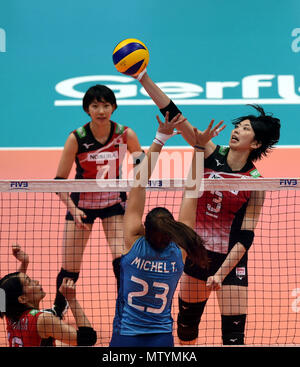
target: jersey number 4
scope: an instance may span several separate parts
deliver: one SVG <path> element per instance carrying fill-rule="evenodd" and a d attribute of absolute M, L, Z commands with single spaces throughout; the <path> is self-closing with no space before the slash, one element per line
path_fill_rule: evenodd
<path fill-rule="evenodd" d="M 135 308 L 141 311 L 149 312 L 150 313 L 159 314 L 163 312 L 166 306 L 167 302 L 167 297 L 169 290 L 169 285 L 165 283 L 157 282 L 153 282 L 153 287 L 156 288 L 160 288 L 164 290 L 163 293 L 156 293 L 154 297 L 162 300 L 162 304 L 160 308 L 146 307 L 134 304 L 133 302 L 133 298 L 136 297 L 142 297 L 146 295 L 149 291 L 149 285 L 146 281 L 141 279 L 134 276 L 131 276 L 131 281 L 132 281 L 141 285 L 143 290 L 139 291 L 131 292 L 128 295 L 128 303 L 130 306 Z"/>

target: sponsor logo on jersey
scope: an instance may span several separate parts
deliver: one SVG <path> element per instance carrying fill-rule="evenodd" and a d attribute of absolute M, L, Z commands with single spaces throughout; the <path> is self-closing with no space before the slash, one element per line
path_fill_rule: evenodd
<path fill-rule="evenodd" d="M 220 146 L 219 150 L 219 154 L 223 155 L 224 156 L 226 155 L 229 149 L 229 147 L 227 146 Z"/>
<path fill-rule="evenodd" d="M 255 178 L 260 177 L 261 176 L 257 169 L 253 169 L 255 170 L 250 171 L 250 175 Z"/>
<path fill-rule="evenodd" d="M 76 131 L 80 139 L 81 138 L 82 138 L 86 136 L 86 131 L 84 127 L 82 126 L 83 127 L 79 127 Z"/>
<path fill-rule="evenodd" d="M 246 271 L 245 267 L 237 267 L 236 270 L 236 274 L 237 278 L 241 279 L 240 280 L 244 278 L 246 275 Z"/>
<path fill-rule="evenodd" d="M 115 152 L 111 152 L 89 153 L 88 156 L 88 161 L 98 161 L 109 160 L 113 160 L 118 159 L 119 156 L 118 151 L 113 151 Z"/>
<path fill-rule="evenodd" d="M 33 309 L 28 313 L 33 316 L 34 316 L 41 311 L 34 309 Z"/>

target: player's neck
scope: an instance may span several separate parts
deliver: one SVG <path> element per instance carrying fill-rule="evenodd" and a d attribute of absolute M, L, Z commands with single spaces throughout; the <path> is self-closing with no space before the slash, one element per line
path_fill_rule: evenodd
<path fill-rule="evenodd" d="M 227 163 L 229 167 L 230 167 L 232 171 L 240 171 L 246 164 L 248 160 L 249 156 L 249 151 L 240 151 L 234 150 L 231 148 L 228 153 L 227 159 Z"/>
<path fill-rule="evenodd" d="M 95 138 L 98 139 L 106 138 L 110 134 L 111 124 L 109 120 L 108 121 L 102 122 L 97 122 L 91 121 L 90 126 L 90 128 Z"/>

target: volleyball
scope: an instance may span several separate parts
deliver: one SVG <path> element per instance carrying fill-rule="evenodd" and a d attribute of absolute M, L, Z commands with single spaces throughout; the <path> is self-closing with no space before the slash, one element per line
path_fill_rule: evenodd
<path fill-rule="evenodd" d="M 139 40 L 133 38 L 129 38 L 124 40 L 117 44 L 113 51 L 113 62 L 116 68 L 119 72 L 127 75 L 136 76 L 144 70 L 148 64 L 149 60 L 149 52 L 145 44 Z"/>

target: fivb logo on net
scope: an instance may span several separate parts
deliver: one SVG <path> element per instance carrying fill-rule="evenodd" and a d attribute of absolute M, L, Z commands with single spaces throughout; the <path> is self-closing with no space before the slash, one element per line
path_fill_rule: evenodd
<path fill-rule="evenodd" d="M 241 80 L 223 81 L 209 81 L 199 84 L 187 82 L 171 81 L 173 82 L 157 82 L 156 84 L 178 105 L 233 105 L 258 104 L 300 104 L 300 87 L 295 80 L 295 75 L 291 74 L 286 75 L 264 74 L 245 75 Z M 79 91 L 82 84 L 86 83 L 95 84 L 99 82 L 106 85 L 114 91 L 119 105 L 131 106 L 138 105 L 152 105 L 154 104 L 143 87 L 141 87 L 137 81 L 131 77 L 120 75 L 90 75 L 75 77 L 61 81 L 55 87 L 56 92 L 63 98 L 54 100 L 54 106 L 81 106 L 84 92 Z M 272 98 L 264 98 L 266 94 L 270 95 L 270 93 L 274 94 Z M 228 96 L 234 96 L 238 95 L 238 98 L 228 98 Z"/>

